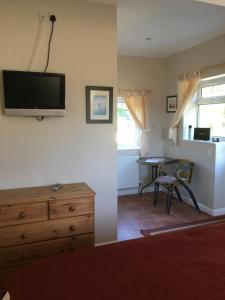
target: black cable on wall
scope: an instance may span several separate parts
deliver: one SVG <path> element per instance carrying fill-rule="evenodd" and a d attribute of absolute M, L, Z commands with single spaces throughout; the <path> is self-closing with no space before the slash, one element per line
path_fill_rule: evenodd
<path fill-rule="evenodd" d="M 55 15 L 50 15 L 49 19 L 51 22 L 51 30 L 49 38 L 48 46 L 47 59 L 46 65 L 44 71 L 45 72 L 46 72 L 49 64 L 50 55 L 51 47 L 51 43 L 54 30 L 54 23 L 56 22 L 56 18 Z"/>

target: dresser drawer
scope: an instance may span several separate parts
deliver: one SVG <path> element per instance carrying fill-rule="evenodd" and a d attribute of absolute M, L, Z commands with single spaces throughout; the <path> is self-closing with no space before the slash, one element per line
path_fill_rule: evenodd
<path fill-rule="evenodd" d="M 83 197 L 79 198 L 73 198 L 61 200 L 53 200 L 49 202 L 49 218 L 52 219 L 62 218 L 81 215 L 89 214 L 93 214 L 94 207 L 93 206 L 93 201 L 94 201 L 93 197 Z"/>
<path fill-rule="evenodd" d="M 39 203 L 34 203 L 21 205 L 9 206 L 0 206 L 0 227 L 4 226 L 20 224 L 47 220 L 48 218 L 47 202 L 41 202 Z"/>
<path fill-rule="evenodd" d="M 93 215 L 86 215 L 84 216 L 80 216 L 69 218 L 34 223 L 0 228 L 0 247 L 6 247 L 21 244 L 31 243 L 46 240 L 58 238 L 63 237 L 71 236 L 88 233 L 92 233 L 94 229 L 93 226 Z"/>
<path fill-rule="evenodd" d="M 81 235 L 75 236 L 70 239 L 70 250 L 77 250 L 79 249 L 93 247 L 94 245 L 94 235 L 92 234 L 84 234 L 86 235 Z"/>
<path fill-rule="evenodd" d="M 83 235 L 70 238 L 56 239 L 56 240 L 40 242 L 21 246 L 17 246 L 0 249 L 0 269 L 8 266 L 13 266 L 26 263 L 29 263 L 38 258 L 55 254 L 57 254 L 86 247 L 91 247 L 93 244 L 93 234 L 86 234 L 88 235 Z"/>

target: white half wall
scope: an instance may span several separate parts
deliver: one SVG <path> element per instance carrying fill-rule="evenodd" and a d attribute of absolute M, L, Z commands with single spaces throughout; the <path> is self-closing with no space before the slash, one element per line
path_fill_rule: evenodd
<path fill-rule="evenodd" d="M 223 209 L 225 215 L 225 143 L 221 142 L 216 144 L 215 163 L 215 178 L 214 197 L 214 209 L 219 210 Z"/>

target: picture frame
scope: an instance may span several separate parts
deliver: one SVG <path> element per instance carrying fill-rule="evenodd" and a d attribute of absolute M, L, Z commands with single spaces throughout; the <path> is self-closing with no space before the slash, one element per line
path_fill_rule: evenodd
<path fill-rule="evenodd" d="M 113 121 L 113 87 L 93 86 L 86 86 L 86 123 L 112 123 Z"/>
<path fill-rule="evenodd" d="M 174 96 L 169 96 L 167 97 L 166 108 L 166 112 L 169 113 L 175 113 L 177 109 L 177 95 L 172 95 Z"/>

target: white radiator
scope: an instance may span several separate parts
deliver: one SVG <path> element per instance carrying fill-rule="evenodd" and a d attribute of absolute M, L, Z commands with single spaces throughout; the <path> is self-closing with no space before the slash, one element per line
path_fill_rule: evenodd
<path fill-rule="evenodd" d="M 128 189 L 137 188 L 139 184 L 139 165 L 136 160 L 140 159 L 138 155 L 126 155 L 122 156 L 118 156 L 117 163 L 118 186 L 118 190 L 123 190 Z"/>

